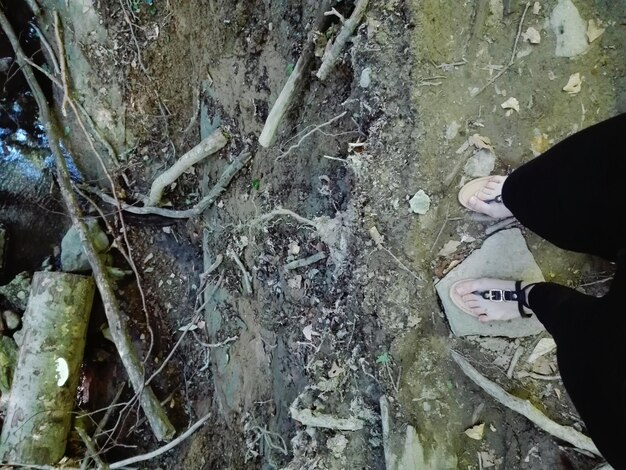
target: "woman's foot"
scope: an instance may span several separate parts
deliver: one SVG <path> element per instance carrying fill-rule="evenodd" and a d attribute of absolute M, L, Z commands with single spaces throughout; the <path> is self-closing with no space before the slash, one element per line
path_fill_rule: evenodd
<path fill-rule="evenodd" d="M 501 199 L 502 189 L 506 176 L 499 176 L 495 175 L 487 179 L 483 187 L 468 199 L 467 203 L 469 208 L 479 213 L 485 214 L 491 217 L 500 219 L 514 216 L 512 212 L 504 205 Z"/>
<path fill-rule="evenodd" d="M 521 317 L 517 300 L 504 300 L 503 292 L 508 291 L 515 292 L 516 288 L 514 281 L 484 278 L 480 279 L 471 279 L 459 282 L 453 286 L 455 297 L 453 299 L 458 306 L 467 313 L 477 318 L 480 322 L 503 321 Z M 530 283 L 522 282 L 520 289 L 526 293 L 524 299 L 528 299 L 528 295 L 534 286 L 526 287 Z M 531 314 L 534 312 L 529 308 L 524 305 L 523 309 L 526 314 Z M 503 300 L 495 300 L 499 298 Z"/>

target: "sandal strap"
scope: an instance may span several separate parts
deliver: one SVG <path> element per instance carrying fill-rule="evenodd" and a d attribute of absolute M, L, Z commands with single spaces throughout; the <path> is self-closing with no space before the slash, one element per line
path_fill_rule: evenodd
<path fill-rule="evenodd" d="M 488 204 L 495 203 L 502 203 L 502 197 L 501 195 L 497 195 L 496 197 L 492 199 L 484 200 L 483 202 Z"/>
<path fill-rule="evenodd" d="M 518 307 L 521 317 L 526 318 L 532 317 L 533 313 L 528 313 L 524 311 L 524 307 L 531 309 L 527 299 L 527 289 L 537 284 L 538 283 L 532 283 L 527 285 L 523 288 L 521 288 L 522 280 L 515 281 L 515 290 L 492 289 L 485 291 L 474 292 L 487 300 L 492 301 L 515 301 L 518 303 Z"/>

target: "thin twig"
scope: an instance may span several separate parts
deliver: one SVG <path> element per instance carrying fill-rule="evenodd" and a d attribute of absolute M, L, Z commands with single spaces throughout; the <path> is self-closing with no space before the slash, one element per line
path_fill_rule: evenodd
<path fill-rule="evenodd" d="M 292 270 L 308 266 L 324 259 L 328 256 L 325 252 L 319 252 L 315 254 L 308 257 L 296 260 L 291 262 L 284 265 L 283 268 L 286 271 Z"/>
<path fill-rule="evenodd" d="M 235 262 L 242 274 L 242 281 L 244 289 L 246 295 L 252 295 L 253 291 L 251 279 L 252 277 L 247 270 L 243 264 L 240 258 L 235 251 L 231 247 L 227 251 L 227 255 Z"/>
<path fill-rule="evenodd" d="M 211 413 L 209 413 L 199 420 L 184 433 L 169 443 L 149 453 L 133 457 L 110 464 L 109 468 L 112 470 L 125 467 L 140 462 L 152 459 L 159 456 L 168 451 L 174 448 L 194 433 L 199 428 L 211 417 Z"/>
<path fill-rule="evenodd" d="M 513 376 L 514 370 L 518 362 L 524 351 L 524 349 L 521 345 L 519 346 L 518 346 L 514 354 L 508 369 L 507 374 L 507 376 L 510 380 Z"/>
<path fill-rule="evenodd" d="M 90 457 L 97 463 L 99 469 L 103 470 L 107 470 L 109 468 L 107 464 L 105 464 L 99 456 L 97 451 L 94 446 L 92 441 L 84 429 L 77 425 L 75 428 L 82 440 L 86 447 Z M 84 462 L 88 461 L 86 458 Z"/>
<path fill-rule="evenodd" d="M 473 95 L 474 97 L 480 94 L 487 88 L 500 78 L 510 67 L 514 64 L 517 52 L 517 48 L 518 44 L 522 31 L 524 21 L 527 11 L 530 7 L 530 3 L 526 3 L 525 7 L 520 20 L 511 56 L 508 63 L 500 70 L 496 76 L 491 79 Z"/>
<path fill-rule="evenodd" d="M 338 115 L 323 123 L 316 126 L 299 139 L 299 141 L 295 144 L 290 146 L 288 150 L 277 157 L 274 161 L 279 161 L 288 156 L 291 152 L 297 148 L 310 136 L 321 129 L 330 125 L 336 121 L 344 117 L 348 113 L 345 111 Z"/>

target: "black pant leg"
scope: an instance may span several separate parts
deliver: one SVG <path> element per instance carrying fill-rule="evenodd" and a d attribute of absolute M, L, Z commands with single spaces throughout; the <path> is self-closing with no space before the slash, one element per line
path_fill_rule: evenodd
<path fill-rule="evenodd" d="M 626 313 L 619 296 L 611 293 L 624 291 L 622 280 L 616 277 L 610 293 L 602 299 L 588 296 L 563 286 L 549 283 L 539 283 L 529 293 L 529 303 L 537 316 L 556 340 L 558 366 L 566 389 L 588 430 L 590 436 L 608 462 L 617 469 L 626 469 L 626 426 L 626 369 L 624 365 L 626 360 Z"/>
<path fill-rule="evenodd" d="M 614 261 L 618 250 L 626 245 L 626 224 L 624 220 L 626 213 L 626 113 L 585 129 L 565 139 L 543 154 L 517 169 L 507 178 L 502 191 L 503 202 L 521 223 L 545 239 L 564 249 L 598 255 Z"/>

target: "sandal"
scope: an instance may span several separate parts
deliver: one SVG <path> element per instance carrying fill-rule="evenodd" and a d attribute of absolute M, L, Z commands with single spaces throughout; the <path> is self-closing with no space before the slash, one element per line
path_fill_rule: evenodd
<path fill-rule="evenodd" d="M 521 288 L 522 280 L 516 280 L 514 290 L 494 289 L 490 289 L 482 291 L 474 291 L 473 294 L 477 295 L 489 301 L 498 302 L 506 301 L 511 302 L 517 302 L 520 315 L 523 318 L 533 317 L 533 313 L 527 313 L 524 308 L 532 310 L 527 299 L 527 290 L 538 283 L 531 283 Z M 471 279 L 463 279 L 453 284 L 450 288 L 449 294 L 452 301 L 456 306 L 464 312 L 475 317 L 477 316 L 472 310 L 467 307 L 456 289 L 459 284 L 465 282 L 473 280 Z"/>
<path fill-rule="evenodd" d="M 493 176 L 487 176 L 475 179 L 465 184 L 460 190 L 458 194 L 458 199 L 461 205 L 472 211 L 475 211 L 469 204 L 469 199 L 482 189 L 485 185 Z M 495 198 L 482 201 L 488 204 L 493 203 L 502 203 L 502 196 L 498 194 Z"/>

